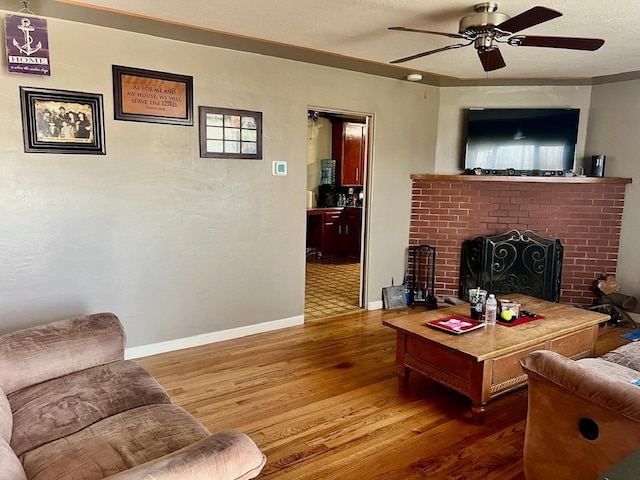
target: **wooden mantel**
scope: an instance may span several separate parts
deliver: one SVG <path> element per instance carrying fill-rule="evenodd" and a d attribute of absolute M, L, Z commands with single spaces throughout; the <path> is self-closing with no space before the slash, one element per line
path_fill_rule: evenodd
<path fill-rule="evenodd" d="M 601 184 L 628 184 L 632 183 L 632 178 L 610 177 L 583 177 L 563 176 L 559 177 L 553 176 L 516 176 L 494 175 L 450 175 L 428 174 L 411 174 L 411 180 L 429 180 L 452 181 L 477 182 L 502 182 L 507 181 L 511 182 L 536 183 L 549 183 L 592 184 L 594 183 Z"/>

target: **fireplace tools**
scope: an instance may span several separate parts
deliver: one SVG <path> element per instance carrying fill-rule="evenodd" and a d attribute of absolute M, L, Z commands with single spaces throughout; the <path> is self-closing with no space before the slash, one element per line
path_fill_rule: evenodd
<path fill-rule="evenodd" d="M 437 308 L 437 301 L 435 295 L 435 265 L 436 253 L 434 247 L 427 245 L 421 245 L 417 246 L 410 246 L 408 250 L 407 281 L 408 295 L 409 293 L 408 304 L 412 309 L 417 305 L 424 305 L 433 309 Z"/>

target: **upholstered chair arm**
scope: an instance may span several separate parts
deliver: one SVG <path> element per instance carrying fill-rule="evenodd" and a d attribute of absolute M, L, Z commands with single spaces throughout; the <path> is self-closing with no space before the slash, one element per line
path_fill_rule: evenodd
<path fill-rule="evenodd" d="M 529 378 L 528 408 L 524 450 L 524 469 L 527 480 L 569 480 L 595 478 L 640 447 L 640 387 L 631 382 L 640 379 L 640 372 L 599 359 L 590 359 L 586 362 L 572 360 L 550 351 L 536 351 L 524 357 L 520 362 Z"/>
<path fill-rule="evenodd" d="M 101 313 L 63 320 L 44 325 L 21 330 L 0 336 L 0 386 L 6 395 L 26 387 L 78 371 L 123 359 L 126 339 L 124 330 L 118 318 L 113 313 Z"/>
<path fill-rule="evenodd" d="M 584 365 L 551 351 L 537 351 L 523 358 L 521 363 L 530 380 L 551 382 L 559 388 L 580 398 L 585 402 L 597 404 L 631 420 L 640 421 L 640 386 L 633 385 L 631 380 L 640 380 L 640 372 L 627 373 L 629 369 L 603 360 L 593 359 L 597 362 L 601 363 L 602 367 L 595 367 L 588 363 Z M 615 375 L 616 370 L 624 373 Z"/>
<path fill-rule="evenodd" d="M 110 480 L 236 480 L 247 480 L 255 478 L 260 472 L 264 466 L 266 458 L 251 439 L 247 435 L 236 431 L 228 430 L 219 432 L 172 453 L 110 477 Z"/>

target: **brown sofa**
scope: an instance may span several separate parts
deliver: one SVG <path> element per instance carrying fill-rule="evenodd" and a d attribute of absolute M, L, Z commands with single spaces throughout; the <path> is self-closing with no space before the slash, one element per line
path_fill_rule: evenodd
<path fill-rule="evenodd" d="M 116 480 L 151 479 L 155 480 L 248 479 L 256 477 L 264 466 L 265 457 L 249 437 L 237 431 L 224 431 L 212 435 L 191 415 L 182 408 L 172 404 L 165 390 L 137 362 L 124 360 L 125 333 L 117 317 L 109 312 L 65 320 L 0 336 L 0 469 L 2 480 L 90 480 L 108 478 Z"/>
<path fill-rule="evenodd" d="M 598 358 L 587 358 L 575 361 L 550 351 L 536 351 L 524 357 L 520 362 L 529 378 L 528 407 L 524 451 L 524 467 L 526 480 L 594 480 L 613 466 L 640 448 L 640 387 L 632 382 L 640 380 L 640 343 L 630 343 Z"/>

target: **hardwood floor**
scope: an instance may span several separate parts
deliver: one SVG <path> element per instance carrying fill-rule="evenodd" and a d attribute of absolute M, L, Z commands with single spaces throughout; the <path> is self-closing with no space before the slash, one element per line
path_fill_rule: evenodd
<path fill-rule="evenodd" d="M 173 401 L 193 414 L 212 432 L 228 429 L 240 430 L 250 435 L 269 459 L 259 479 L 297 480 L 312 479 L 379 479 L 383 480 L 440 479 L 523 480 L 522 453 L 527 405 L 526 387 L 488 403 L 486 422 L 478 427 L 470 422 L 469 399 L 413 373 L 405 390 L 399 389 L 395 371 L 395 331 L 381 325 L 384 318 L 416 314 L 410 310 L 353 313 L 324 320 L 311 320 L 301 326 L 144 358 L 139 361 L 168 391 Z"/>

